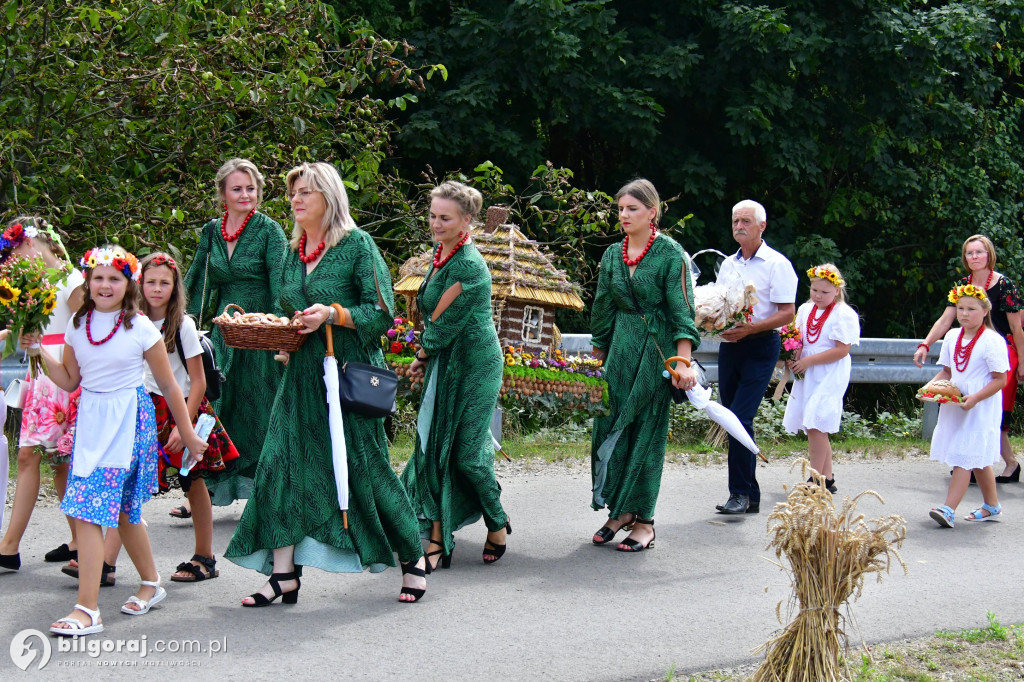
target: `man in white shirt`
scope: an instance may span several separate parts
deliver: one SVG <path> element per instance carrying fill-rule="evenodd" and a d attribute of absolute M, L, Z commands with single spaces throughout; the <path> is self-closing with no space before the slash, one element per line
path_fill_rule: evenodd
<path fill-rule="evenodd" d="M 722 263 L 717 280 L 723 284 L 738 279 L 755 284 L 758 303 L 754 306 L 751 321 L 723 332 L 719 355 L 719 388 L 722 404 L 734 412 L 749 433 L 753 436 L 753 419 L 764 396 L 779 356 L 781 341 L 777 329 L 793 320 L 795 313 L 795 300 L 798 280 L 791 263 L 787 258 L 767 245 L 761 237 L 767 225 L 765 209 L 760 203 L 745 199 L 734 206 L 732 212 L 732 234 L 741 249 Z M 759 513 L 760 491 L 756 478 L 756 455 L 729 436 L 729 500 L 716 508 L 723 514 Z"/>

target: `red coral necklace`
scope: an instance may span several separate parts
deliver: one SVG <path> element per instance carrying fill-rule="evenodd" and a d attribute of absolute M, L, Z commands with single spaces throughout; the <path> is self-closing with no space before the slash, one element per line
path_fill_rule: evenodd
<path fill-rule="evenodd" d="M 990 271 L 985 283 L 984 290 L 987 292 L 992 282 L 994 274 L 994 270 L 990 270 Z M 973 277 L 973 273 L 968 275 L 968 280 L 967 284 L 972 284 Z"/>
<path fill-rule="evenodd" d="M 954 352 L 954 361 L 956 368 L 959 372 L 965 372 L 974 348 L 985 329 L 984 326 L 980 326 L 971 341 L 970 341 L 965 348 L 962 344 L 964 333 L 964 329 L 962 328 L 957 340 Z"/>
<path fill-rule="evenodd" d="M 99 346 L 107 342 L 113 337 L 120 327 L 124 319 L 125 311 L 122 309 L 114 326 L 110 333 L 104 338 L 98 341 L 93 340 L 91 333 L 91 321 L 93 310 L 89 311 L 86 316 L 86 332 L 88 341 L 95 346 Z"/>
<path fill-rule="evenodd" d="M 239 238 L 256 211 L 255 207 L 246 217 L 239 228 L 233 235 L 229 235 L 226 228 L 228 216 L 228 212 L 226 209 L 222 220 L 220 228 L 222 236 L 225 242 L 231 242 L 235 241 Z"/>
<path fill-rule="evenodd" d="M 470 235 L 468 231 L 462 233 L 460 238 L 456 245 L 444 259 L 440 259 L 440 255 L 444 244 L 439 244 L 432 261 L 434 268 L 438 269 L 444 266 L 461 248 L 467 241 Z"/>
<path fill-rule="evenodd" d="M 650 225 L 651 234 L 645 247 L 641 254 L 635 259 L 629 259 L 628 255 L 629 235 L 626 235 L 623 243 L 622 252 L 623 261 L 627 266 L 631 267 L 639 264 L 646 255 L 654 242 L 657 235 L 657 230 L 652 221 Z"/>
<path fill-rule="evenodd" d="M 298 255 L 303 263 L 308 264 L 315 261 L 325 249 L 325 240 L 322 240 L 316 248 L 311 254 L 307 255 L 306 250 L 307 237 L 306 233 L 303 233 L 300 238 Z"/>
<path fill-rule="evenodd" d="M 805 338 L 809 344 L 814 344 L 819 338 L 824 325 L 835 305 L 835 300 L 828 307 L 823 310 L 820 316 L 816 320 L 815 315 L 819 309 L 815 305 L 808 316 L 806 334 Z"/>

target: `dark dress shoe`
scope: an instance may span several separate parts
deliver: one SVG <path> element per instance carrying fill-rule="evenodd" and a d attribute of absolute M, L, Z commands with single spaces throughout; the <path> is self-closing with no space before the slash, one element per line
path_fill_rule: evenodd
<path fill-rule="evenodd" d="M 746 513 L 750 506 L 748 496 L 742 495 L 731 495 L 728 501 L 719 509 L 719 513 L 726 514 L 742 514 Z"/>
<path fill-rule="evenodd" d="M 44 561 L 49 562 L 66 562 L 72 560 L 72 559 L 77 560 L 78 556 L 77 550 L 71 550 L 66 543 L 48 552 L 44 556 Z"/>
<path fill-rule="evenodd" d="M 16 571 L 20 569 L 21 564 L 20 557 L 20 553 L 14 553 L 16 554 L 8 555 L 0 554 L 0 568 Z"/>
<path fill-rule="evenodd" d="M 996 483 L 1004 483 L 1019 482 L 1021 473 L 1021 465 L 1018 463 L 1016 468 L 1012 474 L 1005 476 L 1000 475 L 995 477 Z"/>

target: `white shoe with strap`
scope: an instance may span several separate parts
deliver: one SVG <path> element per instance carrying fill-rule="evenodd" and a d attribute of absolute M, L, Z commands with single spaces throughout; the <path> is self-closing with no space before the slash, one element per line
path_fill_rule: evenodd
<path fill-rule="evenodd" d="M 86 626 L 79 620 L 71 616 L 66 617 L 59 620 L 49 629 L 51 633 L 61 636 L 82 636 L 102 632 L 104 628 L 103 624 L 99 622 L 100 616 L 100 611 L 90 609 L 79 604 L 75 604 L 75 609 L 84 613 L 90 617 L 90 625 Z M 66 628 L 58 627 L 58 624 L 67 624 Z"/>
<path fill-rule="evenodd" d="M 121 608 L 122 613 L 135 616 L 146 614 L 154 606 L 163 600 L 167 595 L 166 591 L 161 585 L 159 574 L 156 581 L 141 581 L 141 585 L 146 586 L 154 587 L 156 591 L 147 602 L 134 595 L 131 596 Z M 129 604 L 134 604 L 140 608 L 136 610 L 129 607 Z"/>

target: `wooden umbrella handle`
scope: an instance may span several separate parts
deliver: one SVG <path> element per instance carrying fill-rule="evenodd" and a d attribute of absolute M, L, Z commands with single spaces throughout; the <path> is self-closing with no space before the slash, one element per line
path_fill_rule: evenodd
<path fill-rule="evenodd" d="M 326 354 L 329 358 L 334 356 L 333 339 L 332 325 L 325 325 L 326 339 L 326 343 L 327 349 Z"/>
<path fill-rule="evenodd" d="M 674 362 L 683 362 L 688 368 L 692 365 L 689 359 L 679 356 L 674 356 L 665 360 L 664 366 L 674 379 L 678 380 L 679 376 L 672 366 Z"/>

